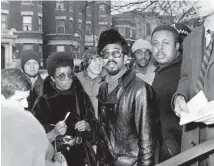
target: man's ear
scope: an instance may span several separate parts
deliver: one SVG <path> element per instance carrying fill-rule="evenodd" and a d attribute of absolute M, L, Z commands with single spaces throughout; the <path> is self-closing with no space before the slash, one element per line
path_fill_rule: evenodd
<path fill-rule="evenodd" d="M 52 76 L 50 77 L 53 82 L 55 82 L 55 78 Z"/>
<path fill-rule="evenodd" d="M 175 46 L 177 51 L 178 51 L 180 47 L 180 43 L 176 42 L 176 46 Z"/>

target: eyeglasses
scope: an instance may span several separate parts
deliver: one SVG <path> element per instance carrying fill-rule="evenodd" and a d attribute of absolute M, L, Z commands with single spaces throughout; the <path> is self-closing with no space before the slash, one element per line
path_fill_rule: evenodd
<path fill-rule="evenodd" d="M 114 58 L 120 58 L 122 54 L 122 50 L 118 49 L 114 49 L 112 50 L 105 50 L 102 52 L 101 53 L 103 59 L 108 59 L 111 54 Z"/>
<path fill-rule="evenodd" d="M 60 76 L 54 76 L 57 78 L 61 81 L 65 81 L 67 77 L 67 79 L 72 79 L 73 75 L 73 73 L 69 74 L 61 73 L 63 74 L 58 75 Z"/>

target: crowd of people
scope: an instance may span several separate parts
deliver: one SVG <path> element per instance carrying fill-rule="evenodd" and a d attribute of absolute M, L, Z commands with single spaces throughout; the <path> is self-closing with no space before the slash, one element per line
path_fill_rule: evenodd
<path fill-rule="evenodd" d="M 201 0 L 194 6 L 199 16 L 204 19 L 204 23 L 192 31 L 183 24 L 160 25 L 153 30 L 150 41 L 140 39 L 135 41 L 131 47 L 120 33 L 114 29 L 103 31 L 100 36 L 97 47 L 86 50 L 82 58 L 82 71 L 75 70 L 73 52 L 55 52 L 48 56 L 46 64 L 48 75 L 43 81 L 39 73 L 39 56 L 32 50 L 21 51 L 21 69 L 12 68 L 1 70 L 1 88 L 2 146 L 2 166 L 9 166 L 92 166 L 151 166 L 165 161 L 182 152 L 206 141 L 214 138 L 214 53 L 213 49 L 214 31 L 214 2 L 210 0 L 210 4 Z M 208 103 L 199 114 L 209 113 L 209 115 L 182 126 L 179 125 L 179 118 L 182 112 L 189 113 L 187 102 L 202 90 L 208 99 Z M 214 147 L 212 151 L 190 161 L 185 165 L 214 166 Z M 132 61 L 127 66 L 126 59 L 131 53 Z"/>

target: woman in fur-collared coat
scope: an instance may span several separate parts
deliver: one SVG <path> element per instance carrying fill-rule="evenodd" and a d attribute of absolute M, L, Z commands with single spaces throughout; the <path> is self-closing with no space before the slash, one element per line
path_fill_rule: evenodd
<path fill-rule="evenodd" d="M 40 122 L 44 127 L 47 133 L 47 136 L 50 142 L 54 142 L 56 138 L 60 135 L 67 135 L 73 137 L 82 137 L 82 143 L 80 144 L 72 145 L 68 143 L 65 147 L 62 147 L 61 152 L 65 157 L 68 163 L 68 166 L 82 166 L 86 164 L 91 165 L 95 165 L 95 156 L 91 145 L 93 141 L 94 130 L 96 122 L 92 105 L 88 96 L 83 89 L 78 79 L 74 76 L 73 71 L 73 61 L 71 53 L 61 52 L 57 52 L 49 56 L 47 60 L 47 68 L 49 76 L 44 80 L 43 96 L 39 97 L 34 106 L 32 110 L 35 116 Z M 65 116 L 69 111 L 70 114 L 66 120 L 64 121 Z"/>

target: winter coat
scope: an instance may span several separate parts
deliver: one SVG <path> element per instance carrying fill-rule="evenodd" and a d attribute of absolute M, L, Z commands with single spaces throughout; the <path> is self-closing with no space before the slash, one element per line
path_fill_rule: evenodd
<path fill-rule="evenodd" d="M 181 69 L 181 78 L 178 85 L 177 91 L 174 95 L 180 94 L 184 95 L 188 102 L 193 96 L 197 94 L 197 81 L 198 81 L 205 47 L 205 31 L 203 26 L 201 26 L 196 28 L 193 32 L 188 35 L 183 44 L 184 47 L 183 58 Z M 214 138 L 214 125 L 207 126 L 201 123 L 189 123 L 183 127 L 182 139 L 182 143 L 181 150 L 184 151 L 205 141 Z M 209 101 L 214 100 L 214 51 L 213 51 L 210 59 L 208 65 L 207 69 L 205 73 L 205 78 L 203 91 L 208 100 Z M 199 166 L 214 166 L 214 150 L 209 154 L 203 155 L 201 159 L 203 162 L 198 162 L 198 158 L 189 162 L 195 166 L 201 165 Z M 173 102 L 174 96 L 172 100 Z"/>
<path fill-rule="evenodd" d="M 153 92 L 151 88 L 148 84 L 136 77 L 135 71 L 128 70 L 119 80 L 119 84 L 113 91 L 108 94 L 108 85 L 105 81 L 101 84 L 98 95 L 98 105 L 99 121 L 101 125 L 101 130 L 103 130 L 105 134 L 103 140 L 98 143 L 98 152 L 100 159 L 100 163 L 107 163 L 111 165 L 118 165 L 115 163 L 120 156 L 128 156 L 131 158 L 135 160 L 135 164 L 142 166 L 148 166 L 153 165 L 153 162 L 155 133 L 159 133 L 155 128 L 156 123 L 155 118 L 159 116 L 153 116 L 154 112 L 152 107 L 153 103 L 154 96 Z"/>
<path fill-rule="evenodd" d="M 73 77 L 73 81 L 70 90 L 62 92 L 55 88 L 54 84 L 49 75 L 44 81 L 43 96 L 39 97 L 34 106 L 32 110 L 35 116 L 45 128 L 46 132 L 49 132 L 53 127 L 51 128 L 50 124 L 55 124 L 58 122 L 63 120 L 68 112 L 71 112 L 67 120 L 66 119 L 67 130 L 66 135 L 69 135 L 73 137 L 78 136 L 82 137 L 83 141 L 82 144 L 71 147 L 70 150 L 64 149 L 62 151 L 67 161 L 69 166 L 81 166 L 87 163 L 90 166 L 95 164 L 95 158 L 93 150 L 91 145 L 94 141 L 94 131 L 96 124 L 96 119 L 94 113 L 93 107 L 88 96 L 84 91 L 79 80 L 75 77 Z M 91 131 L 79 132 L 74 129 L 76 123 L 81 120 L 84 120 L 90 124 Z"/>
<path fill-rule="evenodd" d="M 98 101 L 96 97 L 98 94 L 99 87 L 101 83 L 101 78 L 102 77 L 98 76 L 94 79 L 93 80 L 87 76 L 87 71 L 82 71 L 84 72 L 80 72 L 76 74 L 77 77 L 81 83 L 85 91 L 88 95 L 90 98 L 94 108 L 95 112 L 96 119 L 97 117 L 98 119 Z"/>
<path fill-rule="evenodd" d="M 44 80 L 42 79 L 40 74 L 39 73 L 37 80 L 36 80 L 34 85 L 30 91 L 30 94 L 27 100 L 28 100 L 28 106 L 27 110 L 29 110 L 29 112 L 32 108 L 37 98 L 41 95 L 42 95 L 43 91 L 43 84 Z"/>
<path fill-rule="evenodd" d="M 156 93 L 155 105 L 160 114 L 161 130 L 162 135 L 163 139 L 163 143 L 161 152 L 161 156 L 160 161 L 163 161 L 179 153 L 180 153 L 181 141 L 182 128 L 179 124 L 179 118 L 177 117 L 172 109 L 171 104 L 171 99 L 177 88 L 178 83 L 180 78 L 180 70 L 182 58 L 181 56 L 178 56 L 173 62 L 163 67 L 158 66 L 155 71 L 155 77 L 152 86 Z"/>

